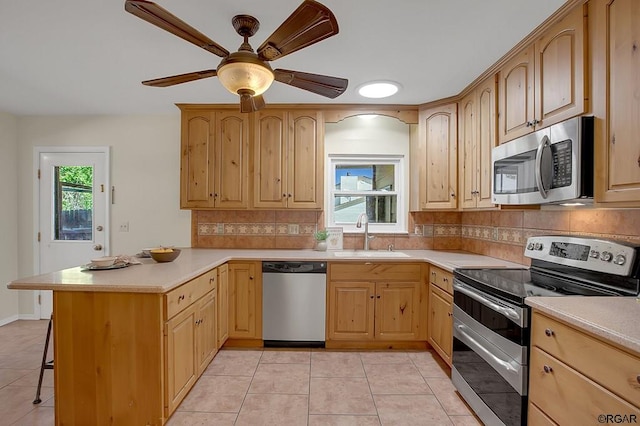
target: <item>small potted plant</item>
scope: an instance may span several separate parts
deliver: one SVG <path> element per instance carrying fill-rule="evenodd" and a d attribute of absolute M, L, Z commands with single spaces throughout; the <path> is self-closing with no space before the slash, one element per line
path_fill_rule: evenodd
<path fill-rule="evenodd" d="M 314 237 L 316 241 L 316 247 L 315 249 L 319 251 L 326 251 L 327 249 L 327 243 L 326 241 L 328 237 L 328 231 L 326 230 L 320 230 L 320 231 L 315 232 Z"/>

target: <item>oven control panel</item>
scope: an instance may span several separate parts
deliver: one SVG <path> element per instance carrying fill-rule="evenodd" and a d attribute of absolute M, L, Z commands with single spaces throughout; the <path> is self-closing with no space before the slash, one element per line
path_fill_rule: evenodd
<path fill-rule="evenodd" d="M 639 247 L 631 245 L 626 245 L 615 241 L 565 236 L 538 236 L 529 238 L 525 246 L 525 256 L 534 259 L 538 259 L 558 264 L 567 265 L 600 272 L 624 276 L 630 276 Z"/>

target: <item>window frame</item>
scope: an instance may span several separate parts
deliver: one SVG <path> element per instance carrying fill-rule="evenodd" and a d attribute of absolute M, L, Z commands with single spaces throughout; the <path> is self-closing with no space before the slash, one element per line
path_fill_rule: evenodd
<path fill-rule="evenodd" d="M 384 154 L 377 155 L 369 154 L 364 155 L 354 154 L 328 154 L 327 177 L 328 186 L 326 206 L 326 227 L 341 227 L 345 233 L 363 233 L 363 228 L 356 228 L 355 224 L 339 222 L 335 222 L 335 197 L 343 194 L 359 196 L 396 195 L 396 223 L 369 223 L 369 233 L 407 234 L 407 222 L 406 218 L 408 214 L 405 198 L 408 190 L 404 172 L 406 159 L 404 155 Z M 345 192 L 336 190 L 336 168 L 340 165 L 394 165 L 394 180 L 395 190 L 391 191 L 351 191 Z"/>

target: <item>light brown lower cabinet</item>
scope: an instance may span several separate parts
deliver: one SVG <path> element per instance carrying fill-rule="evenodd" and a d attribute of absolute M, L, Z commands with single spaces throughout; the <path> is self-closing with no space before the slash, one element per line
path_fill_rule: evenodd
<path fill-rule="evenodd" d="M 163 425 L 213 358 L 217 350 L 216 301 L 217 269 L 213 269 L 165 294 L 65 291 L 54 291 L 54 383 L 56 399 L 55 410 L 56 424 L 100 425 L 104 424 Z"/>
<path fill-rule="evenodd" d="M 635 423 L 631 418 L 640 419 L 640 354 L 627 352 L 605 341 L 555 319 L 534 311 L 532 323 L 530 367 L 529 406 L 529 425 L 560 424 L 582 424 Z"/>
<path fill-rule="evenodd" d="M 432 347 L 449 366 L 452 367 L 453 325 L 453 275 L 449 272 L 434 266 L 430 266 L 430 272 L 429 297 L 428 340 Z"/>
<path fill-rule="evenodd" d="M 233 339 L 235 345 L 262 346 L 262 283 L 261 262 L 249 261 L 234 261 L 228 263 L 229 304 L 229 339 Z"/>
<path fill-rule="evenodd" d="M 218 272 L 217 299 L 217 345 L 218 349 L 222 347 L 229 337 L 229 283 L 228 264 L 223 264 L 217 268 Z"/>
<path fill-rule="evenodd" d="M 424 266 L 419 264 L 401 264 L 379 263 L 334 263 L 329 265 L 327 323 L 327 347 L 367 347 L 366 343 L 385 342 L 395 342 L 399 347 L 401 342 L 413 342 L 426 341 L 426 283 Z"/>

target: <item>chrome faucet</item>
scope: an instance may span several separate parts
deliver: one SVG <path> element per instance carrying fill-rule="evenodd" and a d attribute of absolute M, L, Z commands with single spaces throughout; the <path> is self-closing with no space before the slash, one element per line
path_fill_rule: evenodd
<path fill-rule="evenodd" d="M 368 227 L 368 217 L 366 213 L 361 213 L 358 217 L 356 225 L 356 228 L 361 228 L 363 223 L 364 223 L 364 245 L 363 249 L 365 250 L 369 250 L 369 240 L 375 238 L 374 236 L 369 236 Z"/>

